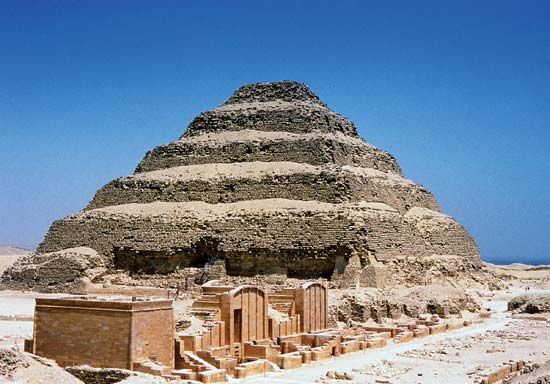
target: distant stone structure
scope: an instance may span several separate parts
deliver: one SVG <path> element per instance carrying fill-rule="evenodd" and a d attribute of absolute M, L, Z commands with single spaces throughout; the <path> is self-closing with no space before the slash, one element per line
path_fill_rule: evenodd
<path fill-rule="evenodd" d="M 253 276 L 257 274 L 280 274 L 300 278 L 326 278 L 345 286 L 384 286 L 399 278 L 421 280 L 426 271 L 441 268 L 444 273 L 461 273 L 479 268 L 481 264 L 477 245 L 463 227 L 452 218 L 440 212 L 438 203 L 427 189 L 405 178 L 394 157 L 362 140 L 353 123 L 330 109 L 305 85 L 289 81 L 244 85 L 222 105 L 195 118 L 179 140 L 155 148 L 147 153 L 133 175 L 119 178 L 102 187 L 84 210 L 53 223 L 37 252 L 46 253 L 77 247 L 88 247 L 97 251 L 105 260 L 107 266 L 142 273 L 166 273 L 189 267 L 215 268 L 216 275 Z M 3 281 L 25 280 L 27 266 L 32 269 L 32 260 L 19 266 L 16 274 L 7 273 Z"/>

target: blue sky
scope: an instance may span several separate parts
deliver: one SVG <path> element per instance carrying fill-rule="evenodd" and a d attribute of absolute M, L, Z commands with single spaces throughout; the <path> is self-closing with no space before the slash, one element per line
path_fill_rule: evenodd
<path fill-rule="evenodd" d="M 407 175 L 433 191 L 445 212 L 457 218 L 476 237 L 484 260 L 502 261 L 550 262 L 550 172 L 550 3 L 546 1 L 311 1 L 86 1 L 0 1 L 0 244 L 37 246 L 52 221 L 82 208 L 91 198 L 96 189 L 113 178 L 131 173 L 148 149 L 179 137 L 194 116 L 221 103 L 243 83 L 290 79 L 305 82 L 334 109 L 355 122 L 364 139 L 394 154 Z"/>

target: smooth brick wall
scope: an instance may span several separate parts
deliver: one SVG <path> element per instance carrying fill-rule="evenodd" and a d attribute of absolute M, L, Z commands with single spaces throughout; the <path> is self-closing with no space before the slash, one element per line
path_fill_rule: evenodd
<path fill-rule="evenodd" d="M 53 359 L 61 366 L 86 364 L 96 367 L 127 368 L 132 369 L 132 363 L 141 360 L 151 360 L 172 367 L 174 359 L 173 336 L 173 315 L 172 304 L 170 300 L 139 302 L 98 301 L 70 299 L 37 299 L 33 336 L 33 352 L 38 355 Z"/>
<path fill-rule="evenodd" d="M 131 323 L 131 312 L 96 310 L 87 308 L 55 307 L 42 307 L 37 305 L 35 314 L 34 333 L 34 353 L 38 355 L 53 359 L 61 366 L 85 364 L 97 367 L 131 368 L 129 360 L 129 343 Z"/>

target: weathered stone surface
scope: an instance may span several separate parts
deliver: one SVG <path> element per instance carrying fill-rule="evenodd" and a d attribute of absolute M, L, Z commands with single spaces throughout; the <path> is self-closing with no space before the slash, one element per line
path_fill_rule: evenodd
<path fill-rule="evenodd" d="M 179 140 L 158 147 L 147 153 L 133 175 L 117 179 L 100 189 L 88 207 L 79 213 L 53 223 L 38 251 L 42 253 L 80 246 L 96 249 L 108 266 L 146 273 L 169 273 L 180 268 L 214 266 L 230 276 L 264 274 L 280 274 L 298 278 L 325 277 L 343 285 L 383 286 L 406 279 L 421 280 L 426 274 L 461 275 L 481 267 L 476 243 L 459 223 L 440 212 L 437 202 L 428 190 L 405 177 L 393 156 L 367 143 L 359 137 L 353 123 L 331 110 L 304 84 L 286 82 L 246 85 L 238 90 L 225 104 L 198 116 Z M 28 278 L 27 274 L 15 270 L 4 277 L 12 282 Z"/>
<path fill-rule="evenodd" d="M 2 284 L 4 288 L 25 290 L 48 291 L 52 292 L 65 291 L 77 292 L 84 288 L 92 279 L 105 271 L 105 262 L 92 248 L 78 247 L 47 253 L 40 253 L 22 257 L 2 275 Z"/>
<path fill-rule="evenodd" d="M 460 289 L 438 285 L 428 285 L 399 290 L 387 290 L 379 292 L 372 292 L 351 290 L 333 291 L 329 305 L 332 311 L 332 321 L 348 322 L 352 320 L 358 322 L 364 322 L 370 319 L 379 322 L 385 318 L 398 318 L 403 315 L 415 318 L 422 314 L 428 313 L 437 314 L 444 308 L 452 314 L 458 314 L 463 310 L 477 311 L 481 308 L 475 299 Z"/>
<path fill-rule="evenodd" d="M 357 132 L 353 123 L 322 105 L 305 102 L 270 101 L 261 103 L 251 103 L 229 104 L 216 108 L 214 110 L 202 113 L 191 122 L 184 137 L 198 135 L 210 132 L 227 131 L 239 131 L 245 129 L 252 129 L 262 131 L 304 133 L 314 130 L 322 133 L 337 132 L 357 136 Z"/>
<path fill-rule="evenodd" d="M 520 313 L 527 313 L 531 314 L 542 313 L 550 313 L 550 294 L 538 293 L 540 294 L 531 294 L 521 295 L 512 299 L 508 304 L 508 311 L 516 311 Z"/>
<path fill-rule="evenodd" d="M 288 102 L 295 102 L 300 101 L 313 103 L 325 106 L 320 100 L 318 96 L 313 93 L 306 85 L 293 81 L 280 81 L 271 83 L 258 83 L 248 84 L 241 87 L 231 96 L 225 104 L 233 104 L 255 102 L 283 101 Z"/>
<path fill-rule="evenodd" d="M 358 137 L 354 137 L 338 133 L 327 133 L 311 132 L 300 134 L 285 132 L 265 132 L 247 129 L 236 132 L 226 132 L 208 133 L 197 136 L 185 137 L 174 142 L 159 146 L 148 152 L 137 167 L 135 172 L 144 172 L 171 167 L 189 165 L 256 161 L 271 162 L 288 161 L 315 165 L 330 164 L 354 166 L 392 172 L 401 175 L 402 173 L 395 159 L 392 155 L 365 142 Z"/>
<path fill-rule="evenodd" d="M 337 203 L 344 202 L 373 201 L 385 203 L 404 213 L 412 207 L 422 207 L 438 211 L 439 207 L 431 193 L 421 186 L 392 172 L 383 172 L 372 169 L 347 166 L 318 166 L 289 162 L 244 162 L 246 163 L 214 164 L 177 167 L 138 174 L 114 180 L 97 192 L 88 209 L 131 203 L 147 203 L 157 201 L 175 202 L 196 201 L 204 201 L 209 203 L 232 202 L 260 199 L 279 198 Z"/>
<path fill-rule="evenodd" d="M 83 382 L 66 372 L 53 361 L 27 353 L 5 348 L 0 348 L 0 382 L 23 383 L 45 383 L 68 384 L 83 384 Z"/>

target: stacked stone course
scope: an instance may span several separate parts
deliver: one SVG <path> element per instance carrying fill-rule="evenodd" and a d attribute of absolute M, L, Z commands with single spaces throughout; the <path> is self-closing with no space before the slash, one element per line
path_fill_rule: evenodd
<path fill-rule="evenodd" d="M 156 201 L 178 202 L 193 201 L 202 201 L 214 204 L 263 199 L 278 198 L 337 203 L 363 201 L 378 201 L 389 205 L 404 213 L 410 208 L 416 206 L 438 211 L 439 207 L 431 193 L 421 186 L 392 173 L 348 166 L 340 167 L 318 167 L 289 162 L 268 163 L 264 162 L 249 162 L 229 165 L 217 164 L 215 169 L 207 172 L 200 166 L 173 167 L 168 170 L 154 171 L 116 179 L 99 190 L 87 209 L 132 203 L 150 203 Z"/>
<path fill-rule="evenodd" d="M 207 164 L 260 161 L 266 162 L 287 161 L 315 165 L 331 164 L 342 165 L 350 165 L 401 174 L 402 172 L 393 156 L 357 138 L 335 133 L 331 134 L 312 133 L 298 134 L 286 132 L 264 132 L 253 130 L 243 130 L 236 132 L 221 132 L 189 137 L 185 136 L 180 140 L 167 144 L 159 146 L 148 152 L 136 168 L 136 173 L 150 171 L 178 166 Z"/>

